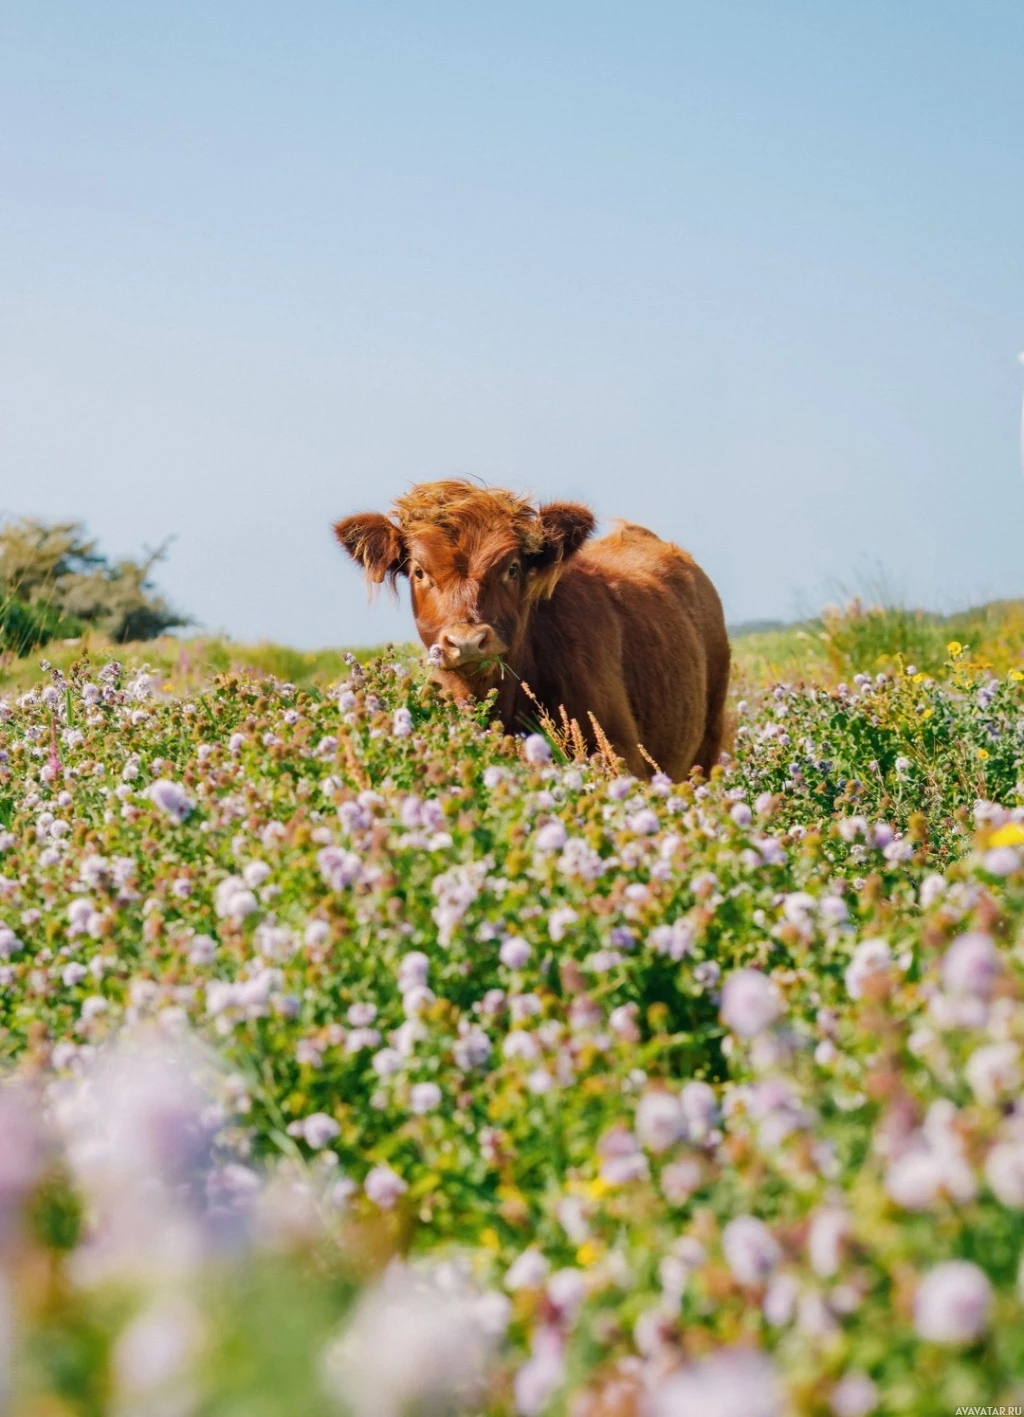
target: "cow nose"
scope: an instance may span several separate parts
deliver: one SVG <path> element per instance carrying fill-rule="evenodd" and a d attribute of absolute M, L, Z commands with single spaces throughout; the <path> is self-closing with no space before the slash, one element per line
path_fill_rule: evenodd
<path fill-rule="evenodd" d="M 495 638 L 493 630 L 488 625 L 458 625 L 448 627 L 439 634 L 438 640 L 447 661 L 455 664 L 482 657 L 487 653 Z"/>

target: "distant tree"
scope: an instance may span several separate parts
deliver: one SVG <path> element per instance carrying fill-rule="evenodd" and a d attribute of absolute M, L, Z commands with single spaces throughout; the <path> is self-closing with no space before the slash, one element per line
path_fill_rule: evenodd
<path fill-rule="evenodd" d="M 27 518 L 0 525 L 0 646 L 21 653 L 59 635 L 69 637 L 90 626 L 116 642 L 151 639 L 170 628 L 188 625 L 192 621 L 172 608 L 149 580 L 153 566 L 165 557 L 167 541 L 140 561 L 126 559 L 111 563 L 99 550 L 81 522 L 45 522 Z"/>

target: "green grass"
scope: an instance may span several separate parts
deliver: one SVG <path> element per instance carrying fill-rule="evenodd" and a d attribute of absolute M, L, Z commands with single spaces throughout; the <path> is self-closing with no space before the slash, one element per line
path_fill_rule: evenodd
<path fill-rule="evenodd" d="M 969 646 L 974 661 L 1001 673 L 1024 664 L 1024 600 L 996 601 L 947 616 L 896 607 L 867 606 L 856 600 L 844 607 L 825 610 L 819 618 L 751 633 L 740 627 L 733 633 L 734 685 L 739 693 L 778 681 L 834 684 L 862 672 L 873 674 L 901 663 L 938 676 L 944 675 L 951 640 Z M 268 641 L 244 645 L 221 636 L 164 636 L 142 643 L 116 646 L 92 632 L 79 637 L 53 641 L 26 654 L 0 653 L 0 691 L 26 688 L 39 679 L 42 659 L 64 671 L 84 654 L 100 660 L 115 656 L 130 668 L 148 667 L 167 692 L 185 692 L 210 683 L 216 675 L 245 671 L 310 687 L 321 687 L 345 675 L 347 652 L 364 663 L 380 650 L 364 647 L 302 651 Z M 409 644 L 398 647 L 403 654 L 419 652 Z"/>
<path fill-rule="evenodd" d="M 890 614 L 832 628 L 831 655 L 795 630 L 739 639 L 735 754 L 704 783 L 627 782 L 599 762 L 529 762 L 523 746 L 442 697 L 405 649 L 363 659 L 169 638 L 115 653 L 132 668 L 119 674 L 97 644 L 54 647 L 67 675 L 13 663 L 0 715 L 0 1054 L 10 1078 L 0 1097 L 0 1229 L 16 1349 L 15 1417 L 100 1417 L 109 1412 L 199 1411 L 207 1417 L 350 1412 L 516 1414 L 516 1381 L 552 1335 L 565 1353 L 537 1410 L 553 1417 L 637 1417 L 639 1378 L 657 1392 L 667 1373 L 737 1344 L 761 1349 L 787 1394 L 784 1408 L 750 1393 L 742 1410 L 826 1417 L 842 1377 L 869 1375 L 884 1413 L 929 1417 L 952 1406 L 1016 1403 L 1024 1360 L 1024 1190 L 1012 1165 L 1022 1139 L 1014 1074 L 1024 1038 L 1024 673 L 992 674 L 981 657 L 1019 652 L 1020 606 L 939 623 L 964 649 L 877 676 L 878 656 L 907 657 L 922 627 Z M 914 1305 L 925 1275 L 952 1260 L 978 1266 L 992 1293 L 976 1332 L 949 1343 L 921 1331 Z M 484 1291 L 500 1328 L 480 1391 L 445 1388 L 483 1348 L 474 1305 Z M 372 1393 L 339 1408 L 322 1379 L 331 1352 L 338 1383 L 359 1389 L 338 1336 L 353 1340 Z M 751 1275 L 729 1238 L 753 1217 L 768 1259 Z M 933 1151 L 944 1170 L 916 1170 L 917 1204 L 893 1175 L 900 1157 Z M 815 670 L 816 683 L 772 688 L 769 657 Z M 792 1312 L 764 1299 L 772 1277 L 800 1290 Z M 680 1091 L 691 1083 L 713 1112 L 684 1118 Z M 862 666 L 874 672 L 851 693 L 825 687 Z M 965 934 L 974 967 L 950 970 L 951 951 Z M 154 1351 L 180 1357 L 152 1391 Z M 738 975 L 747 1011 L 725 1006 Z"/>
<path fill-rule="evenodd" d="M 998 600 L 947 616 L 896 606 L 867 605 L 856 599 L 843 606 L 824 610 L 819 618 L 781 628 L 739 635 L 734 638 L 734 658 L 739 677 L 746 682 L 766 683 L 778 680 L 835 683 L 859 673 L 873 674 L 899 664 L 912 665 L 925 673 L 942 675 L 948 656 L 948 644 L 953 641 L 969 646 L 976 661 L 988 662 L 997 673 L 1024 665 L 1024 600 Z"/>
<path fill-rule="evenodd" d="M 100 663 L 114 657 L 130 669 L 148 669 L 166 692 L 186 692 L 211 683 L 219 675 L 244 671 L 259 676 L 269 676 L 304 687 L 323 686 L 341 677 L 347 669 L 347 653 L 364 662 L 379 651 L 364 647 L 349 650 L 339 648 L 305 651 L 267 641 L 249 645 L 237 643 L 225 637 L 180 637 L 167 635 L 145 642 L 115 645 L 92 632 L 66 639 L 55 639 L 25 655 L 0 654 L 0 691 L 26 689 L 46 673 L 39 668 L 42 662 L 64 672 L 74 663 L 90 658 Z"/>

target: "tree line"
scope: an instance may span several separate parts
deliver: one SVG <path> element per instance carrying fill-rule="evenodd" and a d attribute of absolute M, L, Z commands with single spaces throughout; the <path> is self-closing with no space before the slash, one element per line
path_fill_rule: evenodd
<path fill-rule="evenodd" d="M 152 639 L 167 630 L 192 623 L 189 617 L 173 608 L 151 582 L 151 571 L 166 556 L 168 540 L 139 559 L 109 560 L 81 521 L 49 522 L 27 517 L 0 523 L 0 651 L 23 655 L 57 638 L 74 639 L 91 630 L 116 643 Z"/>

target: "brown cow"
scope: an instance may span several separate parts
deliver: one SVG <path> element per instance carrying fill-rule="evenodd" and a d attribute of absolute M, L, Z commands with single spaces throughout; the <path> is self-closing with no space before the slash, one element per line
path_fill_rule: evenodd
<path fill-rule="evenodd" d="M 552 502 L 538 508 L 507 491 L 453 480 L 419 485 L 395 502 L 393 517 L 370 513 L 348 517 L 333 527 L 339 542 L 364 569 L 371 584 L 408 576 L 417 628 L 435 663 L 437 680 L 458 699 L 480 698 L 497 688 L 496 714 L 509 730 L 525 728 L 538 712 L 522 691 L 522 680 L 557 720 L 560 705 L 581 725 L 592 749 L 591 712 L 632 773 L 650 774 L 639 745 L 675 780 L 684 777 L 695 763 L 708 773 L 721 751 L 730 654 L 720 601 L 712 583 L 686 552 L 637 525 L 622 523 L 606 538 L 588 542 L 596 522 L 589 508 L 573 502 Z"/>

